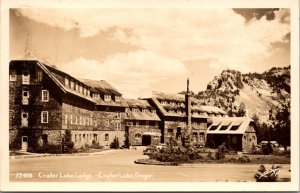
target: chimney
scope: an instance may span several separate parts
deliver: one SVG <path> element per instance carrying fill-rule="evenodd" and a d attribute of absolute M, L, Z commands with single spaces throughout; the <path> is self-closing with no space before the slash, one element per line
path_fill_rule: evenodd
<path fill-rule="evenodd" d="M 187 80 L 187 91 L 185 95 L 185 101 L 186 117 L 186 127 L 185 140 L 186 142 L 184 143 L 189 143 L 190 145 L 191 141 L 191 135 L 192 131 L 191 120 L 191 101 L 189 89 L 189 77 Z"/>

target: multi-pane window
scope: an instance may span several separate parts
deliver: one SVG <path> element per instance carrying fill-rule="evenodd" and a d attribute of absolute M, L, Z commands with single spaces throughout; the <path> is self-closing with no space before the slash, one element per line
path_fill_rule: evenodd
<path fill-rule="evenodd" d="M 42 90 L 42 102 L 49 102 L 49 91 L 47 90 Z"/>
<path fill-rule="evenodd" d="M 85 96 L 87 91 L 86 88 L 83 88 L 83 93 Z"/>
<path fill-rule="evenodd" d="M 157 110 L 152 110 L 152 114 L 153 112 L 155 115 L 156 111 Z"/>
<path fill-rule="evenodd" d="M 133 108 L 132 111 L 133 112 L 138 112 L 138 109 L 137 108 Z"/>
<path fill-rule="evenodd" d="M 111 95 L 104 95 L 104 101 L 110 101 L 111 99 Z"/>
<path fill-rule="evenodd" d="M 73 115 L 70 115 L 70 124 L 73 124 Z"/>
<path fill-rule="evenodd" d="M 120 130 L 121 129 L 121 125 L 120 122 L 116 122 L 116 130 Z"/>
<path fill-rule="evenodd" d="M 41 123 L 48 123 L 48 111 L 42 111 L 41 114 Z"/>
<path fill-rule="evenodd" d="M 41 70 L 37 70 L 37 81 L 40 82 L 42 81 L 42 78 L 43 74 Z"/>
<path fill-rule="evenodd" d="M 16 75 L 16 71 L 15 70 L 11 70 L 10 77 L 10 81 L 16 81 L 17 77 Z"/>
<path fill-rule="evenodd" d="M 120 112 L 116 112 L 116 118 L 119 119 L 121 118 L 121 113 Z"/>
<path fill-rule="evenodd" d="M 75 116 L 75 123 L 77 126 L 78 122 L 78 116 Z"/>

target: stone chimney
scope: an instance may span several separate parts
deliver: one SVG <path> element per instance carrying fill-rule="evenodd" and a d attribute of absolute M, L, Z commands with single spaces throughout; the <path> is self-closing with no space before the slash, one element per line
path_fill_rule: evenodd
<path fill-rule="evenodd" d="M 191 143 L 191 135 L 192 131 L 191 120 L 191 99 L 189 89 L 189 77 L 187 80 L 187 91 L 185 95 L 185 101 L 186 117 L 186 126 L 185 139 L 185 143 L 186 145 Z"/>

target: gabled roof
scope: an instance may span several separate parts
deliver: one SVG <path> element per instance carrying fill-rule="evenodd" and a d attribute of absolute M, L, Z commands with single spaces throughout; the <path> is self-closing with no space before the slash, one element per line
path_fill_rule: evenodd
<path fill-rule="evenodd" d="M 108 94 L 112 95 L 121 96 L 122 94 L 115 88 L 110 84 L 108 83 L 104 80 L 99 80 L 101 81 L 96 80 L 84 79 L 79 79 L 83 82 L 90 87 L 95 91 L 97 91 L 104 94 Z"/>
<path fill-rule="evenodd" d="M 152 113 L 149 109 L 151 110 L 154 109 L 146 100 L 134 99 L 125 99 L 126 103 L 127 103 L 128 107 L 133 108 L 146 109 L 146 111 L 145 112 L 141 112 L 139 109 L 138 112 L 128 111 L 126 113 L 126 118 L 124 119 L 131 120 L 137 120 L 154 121 L 160 121 L 160 119 L 156 113 Z"/>
<path fill-rule="evenodd" d="M 253 120 L 248 117 L 223 117 L 221 118 L 212 118 L 213 123 L 207 128 L 207 134 L 243 134 L 249 132 L 255 132 L 255 131 L 248 128 L 248 127 Z M 217 128 L 214 127 L 217 126 Z M 225 130 L 224 128 L 225 126 Z"/>
<path fill-rule="evenodd" d="M 151 99 L 155 104 L 161 113 L 165 116 L 182 117 L 186 117 L 185 110 L 185 95 L 179 94 L 173 94 L 154 91 L 153 90 L 152 95 L 153 95 Z M 201 105 L 201 101 L 193 97 L 191 97 L 192 108 L 192 112 L 198 112 L 192 114 L 192 117 L 197 118 L 207 118 L 209 114 L 224 115 L 228 114 L 226 112 L 217 107 Z M 161 101 L 167 101 L 172 104 L 162 104 Z M 179 111 L 177 110 L 185 112 L 183 113 L 175 113 L 172 111 Z"/>

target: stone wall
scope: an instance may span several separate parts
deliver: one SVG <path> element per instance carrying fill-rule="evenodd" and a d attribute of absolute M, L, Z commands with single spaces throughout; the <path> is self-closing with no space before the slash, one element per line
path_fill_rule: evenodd
<path fill-rule="evenodd" d="M 149 126 L 141 125 L 139 126 L 130 126 L 129 129 L 129 140 L 131 145 L 143 145 L 142 142 L 142 138 L 143 134 L 147 132 L 151 132 L 161 134 L 161 131 L 158 126 Z M 158 145 L 160 142 L 160 137 L 162 136 L 152 136 L 151 134 L 151 144 L 154 145 Z M 140 137 L 137 137 L 136 134 L 140 134 Z"/>
<path fill-rule="evenodd" d="M 166 121 L 164 123 L 164 141 L 166 142 L 171 137 L 178 140 L 179 141 L 181 141 L 183 134 L 184 133 L 186 129 L 186 125 L 184 122 Z M 192 139 L 192 143 L 199 143 L 204 146 L 207 138 L 207 123 L 205 122 L 192 122 L 192 133 L 191 131 Z M 200 134 L 204 133 L 204 140 L 200 140 Z M 177 128 L 181 128 L 181 135 L 178 133 L 177 132 Z M 174 132 L 169 132 L 172 130 Z"/>
<path fill-rule="evenodd" d="M 74 143 L 74 147 L 77 148 L 85 148 L 86 145 L 92 145 L 93 141 L 106 148 L 109 148 L 115 137 L 117 137 L 119 141 L 120 146 L 122 146 L 124 145 L 125 137 L 125 132 L 123 131 L 99 131 L 81 130 L 75 130 L 71 131 L 72 136 L 72 140 Z M 105 138 L 105 135 L 108 134 L 108 138 Z"/>
<path fill-rule="evenodd" d="M 250 152 L 254 146 L 255 148 L 257 144 L 257 137 L 255 133 L 246 133 L 248 132 L 244 133 L 243 137 L 242 138 L 242 150 L 248 152 Z"/>

